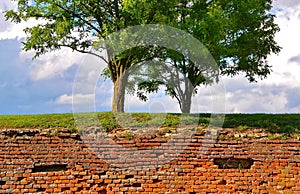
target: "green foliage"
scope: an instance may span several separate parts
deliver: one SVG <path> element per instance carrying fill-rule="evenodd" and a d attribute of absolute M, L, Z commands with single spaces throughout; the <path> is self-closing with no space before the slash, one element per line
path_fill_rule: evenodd
<path fill-rule="evenodd" d="M 281 50 L 274 40 L 274 35 L 279 30 L 278 25 L 274 23 L 274 15 L 270 12 L 272 0 L 247 0 L 243 1 L 237 0 L 222 0 L 206 1 L 176 0 L 110 0 L 106 1 L 90 0 L 34 0 L 30 1 L 18 0 L 18 11 L 9 10 L 5 14 L 6 19 L 16 23 L 34 18 L 42 22 L 35 26 L 24 29 L 28 36 L 24 44 L 24 50 L 35 50 L 35 58 L 46 53 L 68 47 L 76 51 L 93 55 L 104 58 L 91 50 L 91 48 L 101 45 L 100 42 L 114 32 L 133 26 L 144 24 L 161 24 L 171 26 L 187 32 L 202 42 L 208 49 L 216 61 L 223 75 L 234 76 L 242 72 L 251 83 L 259 78 L 265 78 L 270 72 L 270 67 L 267 62 L 267 56 L 272 53 L 277 53 Z M 158 48 L 154 46 L 150 47 L 130 48 L 117 56 L 112 55 L 114 48 L 108 48 L 108 68 L 101 73 L 106 78 L 110 78 L 116 84 L 126 70 L 134 64 L 160 57 L 164 63 L 169 62 L 178 69 L 184 78 L 179 76 L 175 86 L 173 81 L 147 79 L 139 82 L 137 94 L 142 100 L 147 100 L 143 92 L 156 92 L 159 85 L 166 85 L 168 95 L 177 99 L 183 112 L 189 112 L 192 92 L 197 92 L 196 87 L 202 84 L 209 84 L 212 80 L 207 80 L 203 75 L 203 71 L 193 64 L 190 58 L 179 53 L 163 48 Z M 112 40 L 126 45 L 129 36 L 124 32 L 119 40 Z M 123 102 L 119 104 L 113 103 L 113 111 L 122 111 Z M 120 91 L 116 91 L 114 97 L 123 99 L 124 93 L 122 86 Z M 191 82 L 190 86 L 184 89 L 179 87 L 182 82 L 187 83 L 187 79 Z M 183 98 L 182 92 L 188 98 Z M 127 78 L 123 78 L 124 84 Z M 187 42 L 184 44 L 193 44 Z M 185 53 L 189 51 L 181 51 Z"/>
<path fill-rule="evenodd" d="M 219 140 L 223 141 L 228 140 L 228 136 L 222 134 L 218 136 L 218 140 Z"/>
<path fill-rule="evenodd" d="M 282 127 L 281 131 L 287 133 L 299 132 L 299 131 L 296 127 L 289 125 Z"/>
<path fill-rule="evenodd" d="M 74 121 L 73 114 L 48 114 L 46 115 L 10 115 L 0 116 L 0 128 L 41 128 L 45 129 L 56 128 L 67 128 L 72 131 L 76 130 L 75 122 Z"/>
<path fill-rule="evenodd" d="M 288 133 L 299 132 L 298 130 L 300 126 L 300 120 L 299 122 L 300 115 L 298 114 L 226 114 L 224 122 L 223 127 L 234 128 L 245 125 L 250 127 L 263 128 L 267 129 L 269 132 L 274 133 Z"/>
<path fill-rule="evenodd" d="M 243 169 L 241 168 L 243 168 L 241 163 L 238 163 L 238 169 L 241 170 Z"/>
<path fill-rule="evenodd" d="M 268 124 L 268 130 L 273 133 L 277 133 L 280 132 L 280 128 L 277 124 L 273 123 L 269 123 L 271 124 Z"/>
<path fill-rule="evenodd" d="M 128 140 L 131 140 L 132 139 L 134 135 L 133 136 L 132 132 L 128 131 L 126 131 L 125 135 Z"/>
<path fill-rule="evenodd" d="M 171 22 L 172 26 L 187 32 L 202 42 L 212 55 L 219 67 L 222 75 L 234 76 L 242 73 L 251 82 L 265 78 L 270 72 L 271 67 L 267 64 L 267 56 L 272 53 L 279 53 L 280 49 L 274 39 L 275 33 L 279 31 L 278 25 L 274 23 L 274 15 L 270 13 L 271 5 L 271 1 L 267 0 L 260 1 L 254 0 L 249 0 L 245 1 L 235 0 L 197 1 L 191 1 L 185 0 L 176 5 L 175 7 L 169 6 Z M 204 64 L 197 64 L 188 57 L 181 53 L 165 48 L 161 48 L 158 52 L 162 52 L 161 57 L 165 63 L 171 63 L 171 68 L 162 67 L 148 68 L 147 76 L 145 79 L 138 71 L 135 81 L 137 85 L 137 96 L 144 100 L 148 100 L 143 93 L 152 92 L 156 92 L 161 84 L 167 87 L 166 93 L 177 100 L 183 113 L 189 113 L 191 97 L 193 93 L 197 93 L 197 87 L 201 85 L 206 85 L 218 80 L 218 76 L 204 76 L 207 69 L 200 69 Z M 139 4 L 133 0 L 131 1 L 131 9 L 133 10 L 143 4 L 141 7 L 149 7 L 148 1 L 139 1 Z M 143 13 L 136 13 L 141 19 L 150 13 L 145 12 Z M 193 43 L 186 42 L 188 45 Z M 182 51 L 184 53 L 189 51 Z"/>
<path fill-rule="evenodd" d="M 240 125 L 235 129 L 240 132 L 241 132 L 248 129 L 250 128 L 246 125 Z"/>
<path fill-rule="evenodd" d="M 274 140 L 277 139 L 281 140 L 285 140 L 289 138 L 289 136 L 285 134 L 268 134 L 268 139 Z"/>

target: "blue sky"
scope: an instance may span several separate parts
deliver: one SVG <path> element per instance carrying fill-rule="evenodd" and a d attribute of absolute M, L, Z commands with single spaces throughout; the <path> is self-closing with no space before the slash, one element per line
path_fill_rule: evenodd
<path fill-rule="evenodd" d="M 22 29 L 27 26 L 33 25 L 36 22 L 32 21 L 16 25 L 5 21 L 3 15 L 3 9 L 16 9 L 16 3 L 9 0 L 1 0 L 0 5 L 0 57 L 1 61 L 0 66 L 0 104 L 0 114 L 28 114 L 59 113 L 72 112 L 72 91 L 77 70 L 80 66 L 90 60 L 87 56 L 65 49 L 58 52 L 48 54 L 34 61 L 31 60 L 34 52 L 23 52 L 21 43 L 26 37 Z M 251 84 L 242 76 L 231 78 L 223 77 L 223 81 L 225 92 L 226 107 L 225 111 L 229 113 L 252 113 L 256 112 L 275 113 L 300 113 L 300 61 L 300 1 L 292 0 L 278 1 L 273 2 L 277 17 L 275 22 L 279 24 L 281 31 L 276 35 L 276 39 L 283 48 L 281 52 L 278 56 L 272 54 L 269 58 L 269 62 L 273 67 L 273 72 L 267 79 Z M 148 102 L 144 103 L 132 96 L 127 96 L 125 109 L 129 111 L 156 112 L 154 111 L 167 112 L 178 112 L 179 108 L 177 102 L 161 92 L 157 94 L 151 94 Z M 109 111 L 111 106 L 112 90 L 112 84 L 108 81 L 104 82 L 100 79 L 97 85 L 91 82 L 91 89 L 95 91 L 95 96 L 88 94 L 78 94 L 77 99 L 79 99 L 81 104 L 87 103 L 95 98 L 95 110 L 100 111 Z M 213 103 L 211 92 L 211 88 L 205 88 L 201 87 L 199 95 L 195 96 L 192 110 L 196 112 L 211 112 Z M 92 76 L 98 76 L 98 72 L 91 72 Z"/>

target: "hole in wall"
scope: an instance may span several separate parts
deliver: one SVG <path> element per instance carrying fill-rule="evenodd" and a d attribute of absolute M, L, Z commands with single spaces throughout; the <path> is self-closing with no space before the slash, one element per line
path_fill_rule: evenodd
<path fill-rule="evenodd" d="M 232 157 L 230 158 L 215 158 L 214 160 L 214 164 L 217 165 L 218 165 L 219 169 L 250 169 L 254 162 L 254 160 L 250 158 L 246 159 L 232 158 Z"/>
<path fill-rule="evenodd" d="M 20 181 L 24 179 L 23 177 L 19 177 L 18 176 L 17 181 Z"/>
<path fill-rule="evenodd" d="M 102 190 L 98 193 L 102 194 L 106 194 L 107 193 L 106 189 L 104 190 Z"/>
<path fill-rule="evenodd" d="M 141 183 L 133 183 L 131 184 L 124 184 L 124 187 L 141 187 Z"/>
<path fill-rule="evenodd" d="M 133 182 L 132 187 L 141 187 L 141 183 L 134 183 Z"/>
<path fill-rule="evenodd" d="M 161 182 L 161 180 L 155 179 L 151 180 L 153 181 L 153 185 L 154 184 Z"/>
<path fill-rule="evenodd" d="M 38 192 L 45 192 L 46 190 L 46 188 L 39 188 L 35 191 Z"/>
<path fill-rule="evenodd" d="M 66 187 L 61 189 L 62 192 L 66 191 L 70 191 L 70 187 Z"/>
<path fill-rule="evenodd" d="M 46 165 L 34 166 L 34 168 L 32 170 L 33 173 L 38 172 L 49 172 L 62 171 L 66 171 L 67 169 L 67 164 L 54 164 L 50 165 Z"/>
<path fill-rule="evenodd" d="M 100 175 L 106 175 L 106 171 L 104 171 L 98 174 L 98 175 L 102 176 Z"/>
<path fill-rule="evenodd" d="M 259 186 L 264 185 L 262 184 L 267 184 L 268 182 L 264 180 L 259 182 Z"/>
<path fill-rule="evenodd" d="M 6 181 L 0 181 L 0 185 L 5 185 L 6 183 Z"/>
<path fill-rule="evenodd" d="M 134 175 L 125 175 L 125 178 L 123 179 L 127 179 L 134 178 Z"/>
<path fill-rule="evenodd" d="M 221 180 L 219 183 L 219 185 L 226 185 L 227 183 L 227 181 L 225 180 Z"/>
<path fill-rule="evenodd" d="M 3 132 L 4 135 L 9 137 L 24 136 L 33 136 L 40 133 L 38 130 L 20 130 L 10 129 L 12 130 L 7 130 Z"/>

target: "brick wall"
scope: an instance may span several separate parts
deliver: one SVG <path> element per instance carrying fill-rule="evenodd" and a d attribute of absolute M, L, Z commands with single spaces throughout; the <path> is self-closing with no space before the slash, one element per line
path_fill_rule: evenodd
<path fill-rule="evenodd" d="M 177 137 L 176 145 L 185 149 L 176 156 L 162 158 L 157 156 L 158 150 L 163 149 L 170 155 L 177 153 L 175 149 L 163 145 L 167 140 L 146 138 L 139 140 L 123 140 L 111 146 L 106 146 L 88 139 L 83 140 L 77 135 L 64 132 L 52 137 L 45 134 L 33 133 L 1 136 L 0 145 L 0 193 L 191 193 L 300 193 L 300 144 L 298 139 L 280 140 L 269 140 L 265 138 L 254 140 L 244 139 L 240 141 L 222 141 L 204 140 L 204 136 L 197 134 L 191 139 Z M 144 154 L 137 160 L 131 161 L 130 157 L 123 160 L 113 160 L 122 154 L 133 150 L 145 150 Z M 111 153 L 103 159 L 105 152 Z M 160 148 L 154 152 L 155 146 Z M 144 168 L 143 164 L 150 164 Z"/>

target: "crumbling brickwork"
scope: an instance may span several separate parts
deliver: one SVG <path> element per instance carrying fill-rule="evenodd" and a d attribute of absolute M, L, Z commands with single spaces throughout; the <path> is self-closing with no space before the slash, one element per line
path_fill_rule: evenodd
<path fill-rule="evenodd" d="M 125 167 L 111 166 L 107 160 L 103 160 L 97 153 L 104 152 L 105 148 L 100 146 L 97 150 L 97 143 L 92 150 L 78 135 L 69 134 L 65 132 L 54 136 L 35 134 L 2 137 L 0 141 L 0 193 L 191 193 L 300 193 L 300 143 L 298 139 L 282 140 L 271 140 L 264 138 L 253 140 L 244 139 L 240 141 L 231 140 L 225 141 L 203 141 L 204 136 L 196 133 L 187 144 L 187 140 L 177 141 L 178 145 L 183 144 L 187 145 L 183 152 L 170 161 L 155 167 L 145 168 L 126 167 L 126 161 L 124 161 Z M 151 150 L 151 146 L 157 146 L 162 144 L 163 140 L 146 138 L 142 141 L 124 140 L 120 141 L 124 147 L 144 147 Z M 155 161 L 159 160 L 156 156 L 150 154 L 148 159 L 141 158 L 140 164 L 149 162 L 151 157 Z M 123 150 L 105 147 L 117 155 Z"/>

